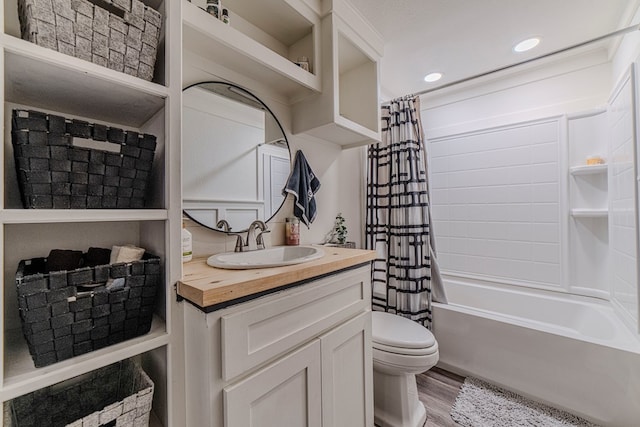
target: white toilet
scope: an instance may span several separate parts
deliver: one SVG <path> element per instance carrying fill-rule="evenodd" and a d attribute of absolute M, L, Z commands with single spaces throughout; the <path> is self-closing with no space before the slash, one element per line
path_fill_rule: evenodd
<path fill-rule="evenodd" d="M 422 427 L 426 420 L 426 411 L 423 404 L 419 402 L 415 375 L 427 371 L 437 363 L 439 356 L 437 341 L 430 331 L 417 323 L 406 318 L 384 312 L 373 311 L 372 316 L 372 330 L 374 393 L 374 419 L 377 427 Z"/>

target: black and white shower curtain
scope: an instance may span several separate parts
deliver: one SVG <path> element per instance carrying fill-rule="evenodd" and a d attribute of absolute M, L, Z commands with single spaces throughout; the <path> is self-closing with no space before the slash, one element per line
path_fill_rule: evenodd
<path fill-rule="evenodd" d="M 418 322 L 431 329 L 432 321 L 432 301 L 433 287 L 437 285 L 437 300 L 444 302 L 445 298 L 435 261 L 433 239 L 430 223 L 430 213 L 426 154 L 424 144 L 424 135 L 420 118 L 419 99 L 415 95 L 394 100 L 382 106 L 382 142 L 368 147 L 368 159 L 366 209 L 366 246 L 378 253 L 373 265 L 372 281 L 373 291 L 372 305 L 374 309 L 398 314 Z"/>

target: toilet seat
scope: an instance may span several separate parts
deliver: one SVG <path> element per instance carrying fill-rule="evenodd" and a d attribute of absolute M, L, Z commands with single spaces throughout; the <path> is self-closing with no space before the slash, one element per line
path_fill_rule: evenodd
<path fill-rule="evenodd" d="M 399 347 L 389 346 L 374 342 L 372 347 L 376 350 L 382 351 L 388 353 L 411 356 L 427 356 L 432 354 L 438 352 L 438 346 L 436 345 L 426 348 L 421 348 L 415 349 Z"/>
<path fill-rule="evenodd" d="M 423 355 L 432 353 L 434 346 L 437 352 L 437 345 L 436 340 L 431 331 L 411 320 L 394 314 L 377 311 L 372 312 L 372 341 L 374 347 L 385 351 L 410 355 Z"/>

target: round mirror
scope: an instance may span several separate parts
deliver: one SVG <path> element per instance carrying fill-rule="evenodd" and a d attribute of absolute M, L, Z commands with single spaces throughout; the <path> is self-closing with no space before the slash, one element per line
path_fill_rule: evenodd
<path fill-rule="evenodd" d="M 284 203 L 285 197 L 282 193 L 290 172 L 290 153 L 287 139 L 281 125 L 267 106 L 257 97 L 245 89 L 227 82 L 203 82 L 186 87 L 183 92 L 182 127 L 182 189 L 184 213 L 191 219 L 204 226 L 215 230 L 236 232 L 245 231 L 254 220 L 266 221 L 272 218 Z"/>

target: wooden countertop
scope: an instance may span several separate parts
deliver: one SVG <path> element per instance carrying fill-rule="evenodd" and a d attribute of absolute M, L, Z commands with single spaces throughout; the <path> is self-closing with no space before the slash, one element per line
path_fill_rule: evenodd
<path fill-rule="evenodd" d="M 189 262 L 183 264 L 183 279 L 177 283 L 177 294 L 198 306 L 204 308 L 246 297 L 305 280 L 324 275 L 371 261 L 375 258 L 375 252 L 370 250 L 350 249 L 322 246 L 324 256 L 316 260 L 294 265 L 280 267 L 240 270 L 232 270 L 215 268 L 205 264 L 208 257 L 196 258 Z"/>

